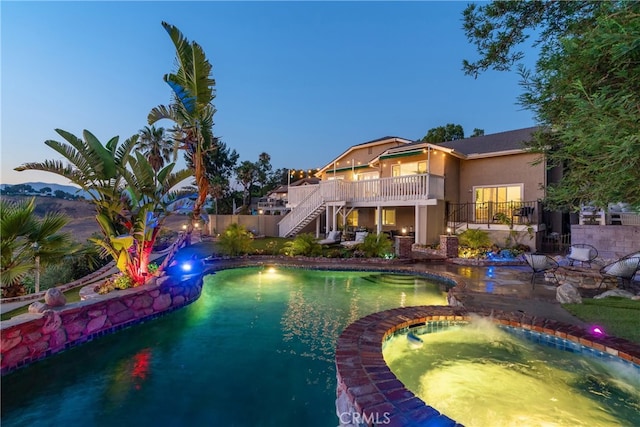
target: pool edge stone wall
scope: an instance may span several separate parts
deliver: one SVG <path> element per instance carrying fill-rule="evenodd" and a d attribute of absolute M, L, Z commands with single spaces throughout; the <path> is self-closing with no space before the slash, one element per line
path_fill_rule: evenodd
<path fill-rule="evenodd" d="M 422 401 L 404 386 L 391 371 L 384 360 L 382 353 L 383 344 L 388 337 L 399 330 L 438 321 L 459 322 L 469 321 L 475 316 L 485 317 L 500 325 L 533 331 L 571 341 L 633 363 L 640 369 L 640 345 L 616 337 L 594 337 L 584 328 L 555 321 L 533 317 L 519 313 L 507 313 L 499 311 L 468 311 L 463 307 L 431 306 L 419 306 L 393 309 L 368 315 L 350 324 L 338 338 L 335 357 L 337 382 L 336 395 L 336 412 L 342 427 L 383 425 L 398 426 L 427 425 L 448 426 L 462 426 Z"/>
<path fill-rule="evenodd" d="M 194 275 L 181 280 L 168 276 L 157 278 L 144 285 L 130 289 L 115 291 L 105 295 L 97 295 L 88 300 L 48 309 L 41 313 L 33 313 L 23 314 L 2 322 L 0 338 L 0 370 L 3 375 L 42 359 L 98 337 L 157 317 L 182 307 L 198 299 L 202 289 L 204 275 Z"/>

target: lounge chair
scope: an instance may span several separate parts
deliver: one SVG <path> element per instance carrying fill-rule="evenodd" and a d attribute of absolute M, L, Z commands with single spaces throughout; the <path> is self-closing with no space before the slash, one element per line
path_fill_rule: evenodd
<path fill-rule="evenodd" d="M 634 277 L 640 270 L 640 256 L 627 256 L 620 259 L 601 268 L 600 272 L 603 277 L 598 287 L 599 290 L 605 280 L 612 279 L 616 279 L 616 284 L 621 283 L 621 287 L 624 288 L 627 283 L 631 288 L 631 283 Z M 631 254 L 635 255 L 639 254 Z"/>
<path fill-rule="evenodd" d="M 566 257 L 569 261 L 569 265 L 573 266 L 575 262 L 580 262 L 582 267 L 586 262 L 591 268 L 591 262 L 595 260 L 598 256 L 598 252 L 594 246 L 587 244 L 573 244 L 569 246 L 568 251 Z"/>
<path fill-rule="evenodd" d="M 347 241 L 341 242 L 341 245 L 348 248 L 352 248 L 364 242 L 365 238 L 368 234 L 368 232 L 364 231 L 360 232 L 356 232 L 355 235 L 355 240 L 351 241 Z"/>
<path fill-rule="evenodd" d="M 546 255 L 542 254 L 525 253 L 524 258 L 529 266 L 533 270 L 531 278 L 532 289 L 535 287 L 535 279 L 536 275 L 540 274 L 544 274 L 548 272 L 552 274 L 553 280 L 557 283 L 557 279 L 555 275 L 555 272 L 559 265 L 554 259 Z"/>
<path fill-rule="evenodd" d="M 330 231 L 327 235 L 325 239 L 319 240 L 318 243 L 322 245 L 329 245 L 337 243 L 339 243 L 341 239 L 341 232 L 336 230 L 332 231 Z"/>

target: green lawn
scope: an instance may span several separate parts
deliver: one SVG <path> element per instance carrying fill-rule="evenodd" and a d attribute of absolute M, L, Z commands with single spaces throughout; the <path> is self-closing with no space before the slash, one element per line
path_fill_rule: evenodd
<path fill-rule="evenodd" d="M 602 326 L 607 334 L 626 339 L 633 342 L 640 344 L 640 301 L 636 301 L 625 298 L 617 297 L 609 297 L 602 299 L 584 299 L 582 304 L 564 304 L 563 307 L 573 315 L 586 322 L 596 324 Z"/>

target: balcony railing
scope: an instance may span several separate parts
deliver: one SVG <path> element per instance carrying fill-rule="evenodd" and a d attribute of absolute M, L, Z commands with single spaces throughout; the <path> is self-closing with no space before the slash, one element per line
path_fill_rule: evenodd
<path fill-rule="evenodd" d="M 507 220 L 514 224 L 539 224 L 541 221 L 541 214 L 540 203 L 536 201 L 520 202 L 511 201 L 509 202 L 499 202 L 465 203 L 459 204 L 447 203 L 447 220 L 454 223 L 497 224 L 503 223 Z"/>
<path fill-rule="evenodd" d="M 444 177 L 430 174 L 418 174 L 405 176 L 384 178 L 372 180 L 354 181 L 334 180 L 322 181 L 318 184 L 296 187 L 289 187 L 288 198 L 288 206 L 295 208 L 315 190 L 319 191 L 324 202 L 334 202 L 343 201 L 348 203 L 361 202 L 379 202 L 436 199 L 444 199 Z"/>

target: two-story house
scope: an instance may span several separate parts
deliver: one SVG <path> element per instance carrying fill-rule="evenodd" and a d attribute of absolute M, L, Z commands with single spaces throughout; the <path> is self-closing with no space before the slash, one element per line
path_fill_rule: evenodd
<path fill-rule="evenodd" d="M 352 146 L 318 171 L 319 184 L 298 189 L 289 187 L 288 206 L 292 209 L 279 224 L 279 236 L 292 236 L 300 232 L 315 232 L 317 236 L 330 230 L 364 228 L 375 233 L 401 234 L 414 236 L 415 243 L 430 244 L 437 242 L 440 235 L 449 232 L 460 232 L 467 228 L 478 228 L 488 230 L 495 242 L 501 244 L 510 233 L 531 230 L 535 238 L 522 241 L 534 249 L 540 246 L 541 237 L 549 226 L 560 232 L 562 219 L 560 215 L 543 214 L 540 203 L 544 195 L 544 186 L 555 177 L 555 171 L 549 170 L 540 155 L 527 151 L 524 144 L 538 128 L 528 128 L 436 144 L 412 141 L 397 137 L 386 137 Z"/>

